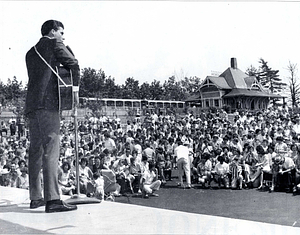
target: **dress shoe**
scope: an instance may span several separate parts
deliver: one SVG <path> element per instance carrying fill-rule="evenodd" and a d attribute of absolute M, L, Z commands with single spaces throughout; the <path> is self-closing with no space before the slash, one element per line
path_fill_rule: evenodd
<path fill-rule="evenodd" d="M 34 209 L 42 206 L 45 206 L 45 203 L 43 197 L 42 199 L 36 200 L 31 200 L 30 205 L 30 209 Z"/>
<path fill-rule="evenodd" d="M 45 209 L 46 213 L 61 212 L 76 210 L 77 208 L 77 206 L 76 205 L 72 205 L 68 204 L 61 200 L 52 200 L 54 201 L 49 201 L 46 203 L 46 207 Z"/>

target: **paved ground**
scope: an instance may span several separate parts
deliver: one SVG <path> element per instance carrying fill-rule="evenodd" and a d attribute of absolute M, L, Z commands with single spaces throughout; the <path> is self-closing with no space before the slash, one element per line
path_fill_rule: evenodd
<path fill-rule="evenodd" d="M 226 217 L 228 218 L 241 219 L 289 226 L 300 227 L 300 195 L 294 196 L 290 194 L 282 192 L 276 192 L 270 193 L 267 191 L 259 191 L 255 189 L 234 190 L 228 189 L 204 189 L 195 187 L 194 189 L 186 189 L 178 188 L 174 179 L 172 182 L 168 181 L 166 186 L 159 191 L 159 198 L 151 197 L 148 199 L 133 196 L 116 198 L 117 202 L 160 208 L 193 213 Z"/>

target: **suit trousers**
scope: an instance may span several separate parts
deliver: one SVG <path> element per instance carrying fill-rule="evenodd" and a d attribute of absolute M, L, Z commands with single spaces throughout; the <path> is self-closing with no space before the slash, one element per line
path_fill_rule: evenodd
<path fill-rule="evenodd" d="M 60 196 L 58 182 L 58 168 L 60 137 L 60 117 L 58 111 L 41 109 L 28 114 L 29 120 L 30 143 L 29 154 L 29 191 L 31 200 L 38 200 L 42 198 L 42 193 L 41 176 L 40 172 L 42 168 L 43 174 L 44 198 L 45 201 L 55 200 L 60 199 Z"/>

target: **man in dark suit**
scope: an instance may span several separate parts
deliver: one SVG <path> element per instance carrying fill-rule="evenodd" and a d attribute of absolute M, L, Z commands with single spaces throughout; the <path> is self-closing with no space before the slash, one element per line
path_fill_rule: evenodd
<path fill-rule="evenodd" d="M 42 37 L 38 43 L 27 52 L 26 57 L 26 64 L 29 78 L 28 85 L 28 89 L 25 107 L 25 113 L 29 121 L 30 142 L 29 155 L 29 175 L 30 209 L 37 208 L 46 204 L 45 210 L 47 213 L 74 210 L 78 208 L 74 205 L 70 205 L 60 200 L 60 196 L 58 184 L 58 168 L 60 137 L 59 96 L 58 89 L 58 78 L 50 67 L 55 71 L 55 67 L 61 65 L 71 70 L 73 78 L 73 90 L 75 98 L 78 103 L 78 98 L 80 70 L 78 63 L 73 54 L 63 43 L 64 26 L 61 22 L 54 20 L 48 20 L 43 24 L 41 29 Z M 41 178 L 41 168 L 43 173 L 44 194 L 44 198 L 42 197 Z"/>

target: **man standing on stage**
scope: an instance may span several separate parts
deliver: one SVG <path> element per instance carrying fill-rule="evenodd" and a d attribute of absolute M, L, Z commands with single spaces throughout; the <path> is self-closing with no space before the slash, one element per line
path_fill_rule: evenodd
<path fill-rule="evenodd" d="M 28 85 L 28 89 L 25 107 L 25 113 L 29 121 L 30 142 L 29 155 L 29 176 L 30 208 L 33 209 L 46 205 L 45 211 L 48 213 L 75 210 L 78 208 L 74 205 L 70 205 L 60 200 L 58 181 L 58 168 L 60 136 L 59 98 L 58 87 L 58 79 L 53 70 L 55 71 L 56 66 L 62 65 L 71 70 L 73 78 L 73 90 L 75 99 L 78 103 L 78 98 L 80 71 L 78 63 L 70 49 L 63 44 L 64 27 L 61 22 L 54 20 L 48 20 L 42 25 L 41 30 L 42 37 L 38 43 L 27 52 L 26 57 L 26 64 L 29 78 Z M 40 173 L 41 169 L 43 170 L 44 193 L 44 199 L 42 193 Z"/>

